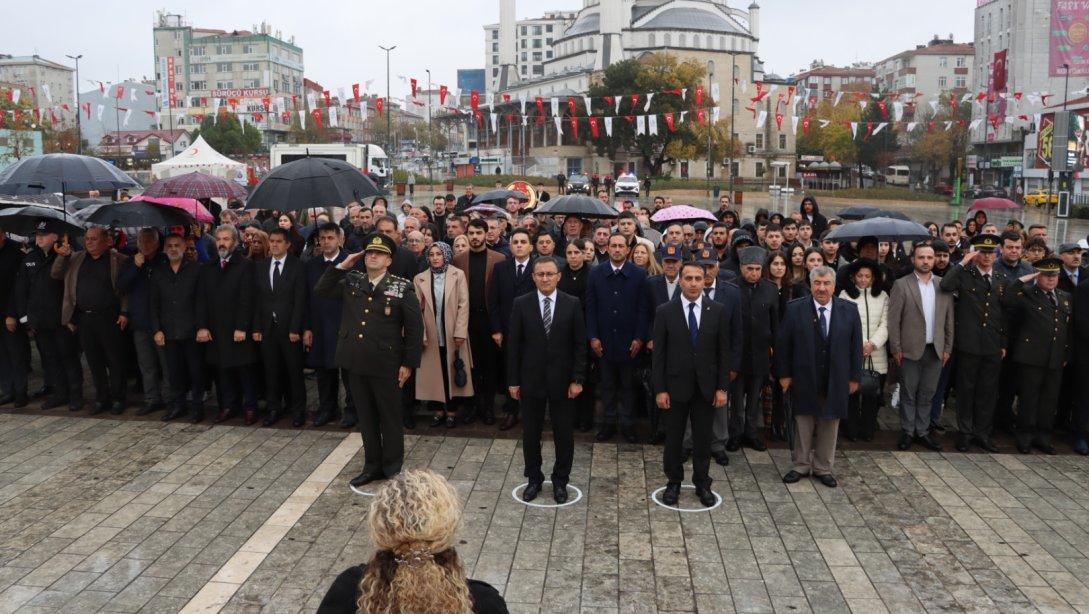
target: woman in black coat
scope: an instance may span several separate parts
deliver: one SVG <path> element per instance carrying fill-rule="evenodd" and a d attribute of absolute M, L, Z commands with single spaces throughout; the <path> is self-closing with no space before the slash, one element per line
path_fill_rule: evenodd
<path fill-rule="evenodd" d="M 458 525 L 461 518 L 461 506 L 455 490 L 441 475 L 429 470 L 407 470 L 386 481 L 375 493 L 369 509 L 368 522 L 372 540 L 378 550 L 367 564 L 351 566 L 337 577 L 318 608 L 319 614 L 346 614 L 380 612 L 433 612 L 447 614 L 504 614 L 508 611 L 504 600 L 494 588 L 483 582 L 466 579 L 464 568 L 454 547 Z"/>

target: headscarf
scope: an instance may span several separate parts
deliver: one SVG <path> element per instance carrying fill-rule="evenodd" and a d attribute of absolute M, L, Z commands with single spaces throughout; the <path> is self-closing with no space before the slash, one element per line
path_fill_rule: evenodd
<path fill-rule="evenodd" d="M 439 267 L 430 267 L 432 273 L 437 275 L 445 273 L 451 261 L 453 256 L 451 247 L 447 243 L 437 241 L 427 248 L 426 254 L 428 258 L 429 267 L 430 266 L 430 258 L 429 258 L 431 249 L 436 247 L 440 249 L 443 257 L 443 264 Z"/>

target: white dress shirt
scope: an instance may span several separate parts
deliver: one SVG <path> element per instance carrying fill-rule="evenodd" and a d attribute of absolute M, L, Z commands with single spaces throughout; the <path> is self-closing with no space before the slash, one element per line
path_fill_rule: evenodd
<path fill-rule="evenodd" d="M 684 319 L 687 325 L 690 311 L 689 305 L 694 304 L 695 308 L 694 313 L 698 330 L 701 321 L 702 301 L 704 297 L 702 291 L 699 296 L 693 301 L 691 301 L 682 294 L 680 298 L 682 304 L 684 315 Z"/>
<path fill-rule="evenodd" d="M 1076 268 L 1071 270 L 1063 267 L 1074 286 L 1077 286 L 1079 283 L 1079 276 L 1080 270 Z"/>
<path fill-rule="evenodd" d="M 665 276 L 665 283 L 667 291 L 667 299 L 672 299 L 677 288 L 679 284 L 679 274 L 672 282 Z"/>
<path fill-rule="evenodd" d="M 935 326 L 936 292 L 933 273 L 925 283 L 916 272 L 917 282 L 921 297 L 921 301 L 925 324 L 925 342 L 928 346 L 934 343 Z"/>
<path fill-rule="evenodd" d="M 550 308 L 553 321 L 555 320 L 557 291 L 556 289 L 549 295 L 545 295 L 538 290 L 537 292 L 540 312 L 543 322 L 544 316 L 544 299 L 546 298 L 550 299 Z"/>
<path fill-rule="evenodd" d="M 333 263 L 339 256 L 339 249 L 335 255 L 332 258 L 323 256 L 325 262 L 328 263 Z"/>
<path fill-rule="evenodd" d="M 268 275 L 269 275 L 270 287 L 273 287 L 273 275 L 276 268 L 276 263 L 279 262 L 279 267 L 281 275 L 283 275 L 285 271 L 285 267 L 286 255 L 278 259 L 274 258 L 270 258 L 269 270 Z"/>

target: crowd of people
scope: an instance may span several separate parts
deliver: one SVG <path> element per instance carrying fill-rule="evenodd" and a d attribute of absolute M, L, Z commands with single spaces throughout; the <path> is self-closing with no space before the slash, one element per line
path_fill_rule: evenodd
<path fill-rule="evenodd" d="M 794 436 L 795 468 L 785 479 L 812 474 L 830 487 L 836 438 L 872 440 L 880 407 L 891 407 L 900 417 L 899 449 L 941 449 L 942 412 L 951 392 L 956 392 L 956 449 L 995 451 L 995 428 L 1015 434 L 1018 451 L 1054 453 L 1053 430 L 1069 429 L 1078 453 L 1088 454 L 1089 409 L 1079 403 L 1087 362 L 1071 350 L 1089 330 L 1089 286 L 1080 283 L 1082 245 L 1049 245 L 1046 227 L 1009 222 L 1001 231 L 980 212 L 963 222 L 925 223 L 933 237 L 909 245 L 870 237 L 843 244 L 828 236 L 842 221 L 824 216 L 811 196 L 789 215 L 760 210 L 745 220 L 724 195 L 711 222 L 653 224 L 650 215 L 673 204 L 666 195 L 640 206 L 599 191 L 596 196 L 618 210 L 615 220 L 536 215 L 515 197 L 506 201 L 506 216 L 467 212 L 475 198 L 470 184 L 462 196 L 438 195 L 426 206 L 407 201 L 394 210 L 384 197 L 338 209 L 254 212 L 234 205 L 217 212 L 219 225 L 140 230 L 134 237 L 109 228 L 92 228 L 75 238 L 46 225 L 24 245 L 0 232 L 0 298 L 7 309 L 0 356 L 0 402 L 19 408 L 42 396 L 42 408 L 84 409 L 82 353 L 93 381 L 92 414 L 125 412 L 130 375 L 136 375 L 143 398 L 136 414 L 200 422 L 211 405 L 215 422 L 275 423 L 357 426 L 376 441 L 398 437 L 426 414 L 430 428 L 452 429 L 478 421 L 507 431 L 523 421 L 529 500 L 541 489 L 540 433 L 547 413 L 557 438 L 557 462 L 551 478 L 557 501 L 565 499 L 574 430 L 595 431 L 597 441 L 666 442 L 666 471 L 673 486 L 687 454 L 700 461 L 695 478 L 701 500 L 708 496 L 707 457 L 725 466 L 732 451 Z M 398 473 L 400 445 L 375 446 L 363 483 Z M 30 393 L 31 338 L 42 359 L 44 386 Z M 306 378 L 316 379 L 318 403 L 307 405 Z M 360 404 L 382 413 L 381 419 L 363 419 Z"/>

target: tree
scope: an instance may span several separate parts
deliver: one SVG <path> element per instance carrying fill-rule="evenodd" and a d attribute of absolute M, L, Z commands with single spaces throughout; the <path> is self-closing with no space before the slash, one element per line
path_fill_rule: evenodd
<path fill-rule="evenodd" d="M 432 125 L 429 135 L 428 124 L 425 122 L 412 122 L 408 128 L 408 137 L 416 141 L 420 150 L 427 150 L 437 155 L 438 154 L 445 151 L 448 144 L 448 140 L 446 136 L 438 125 Z"/>
<path fill-rule="evenodd" d="M 871 99 L 861 114 L 858 130 L 858 152 L 857 159 L 859 183 L 859 187 L 863 187 L 863 165 L 867 165 L 874 169 L 882 168 L 889 165 L 895 159 L 895 152 L 899 149 L 899 145 L 896 132 L 889 117 L 891 111 L 887 105 L 885 114 L 881 114 L 879 105 Z M 882 123 L 888 124 L 879 133 L 873 134 Z"/>
<path fill-rule="evenodd" d="M 76 127 L 72 127 L 59 129 L 51 129 L 43 128 L 43 153 L 76 153 L 78 150 L 79 140 L 80 136 Z M 83 147 L 88 148 L 86 140 Z"/>
<path fill-rule="evenodd" d="M 915 130 L 905 131 L 903 139 L 904 150 L 908 160 L 922 169 L 926 175 L 936 178 L 944 168 L 953 177 L 958 176 L 958 163 L 967 152 L 969 142 L 967 125 L 971 118 L 971 105 L 959 105 L 955 110 L 940 106 L 936 113 L 928 106 L 917 108 L 912 119 L 916 124 Z M 942 100 L 948 100 L 949 96 L 944 96 Z"/>
<path fill-rule="evenodd" d="M 312 114 L 307 114 L 305 124 L 301 123 L 298 113 L 292 113 L 291 118 L 291 125 L 288 138 L 289 142 L 294 144 L 307 143 L 327 143 L 333 141 L 326 124 L 323 123 L 320 127 L 314 122 Z"/>
<path fill-rule="evenodd" d="M 217 118 L 210 114 L 204 117 L 199 128 L 194 131 L 193 139 L 202 136 L 212 148 L 226 155 L 243 155 L 255 153 L 262 149 L 261 137 L 259 129 L 251 124 L 240 122 L 236 114 L 221 110 Z"/>
<path fill-rule="evenodd" d="M 675 162 L 682 154 L 686 157 L 699 148 L 693 126 L 696 112 L 689 103 L 691 92 L 687 101 L 679 96 L 661 93 L 651 101 L 655 114 L 673 113 L 676 130 L 670 131 L 663 120 L 658 123 L 658 134 L 636 135 L 635 121 L 613 121 L 613 137 L 604 136 L 604 129 L 593 145 L 598 155 L 614 159 L 618 150 L 641 156 L 644 167 L 653 175 L 660 175 L 663 164 Z M 627 60 L 613 64 L 606 68 L 599 83 L 591 85 L 588 94 L 594 98 L 609 96 L 625 97 L 633 92 L 663 92 L 671 90 L 691 89 L 695 84 L 704 82 L 705 68 L 695 61 L 679 62 L 676 56 L 665 53 L 655 53 L 636 59 Z M 630 100 L 621 101 L 621 111 L 627 110 L 628 118 L 643 114 L 645 99 L 641 95 L 637 107 L 633 109 Z M 689 111 L 685 122 L 680 122 L 681 111 Z M 706 133 L 704 133 L 704 149 L 706 149 Z"/>
<path fill-rule="evenodd" d="M 857 150 L 849 123 L 859 120 L 859 106 L 852 104 L 833 105 L 834 100 L 825 99 L 810 116 L 810 128 L 807 135 L 804 130 L 797 140 L 796 150 L 799 155 L 820 155 L 829 161 L 836 161 L 846 166 L 855 164 L 857 160 Z M 822 120 L 828 122 L 826 126 L 821 127 Z"/>
<path fill-rule="evenodd" d="M 4 95 L 0 100 L 0 114 L 2 114 L 3 128 L 10 130 L 8 142 L 5 148 L 0 151 L 0 163 L 6 166 L 23 158 L 37 153 L 33 147 L 33 132 L 44 132 L 44 127 L 36 121 L 31 107 L 32 101 L 30 96 L 25 96 L 21 98 L 19 103 L 14 103 Z"/>

